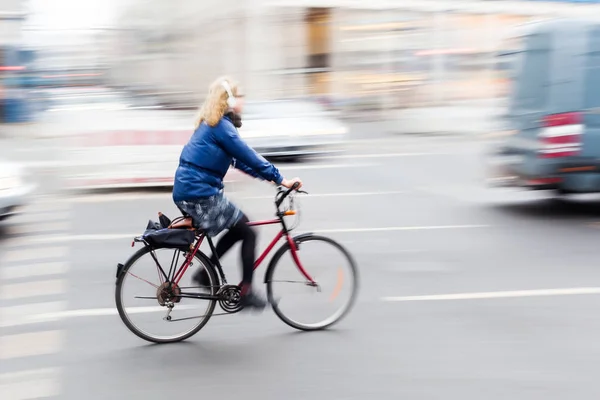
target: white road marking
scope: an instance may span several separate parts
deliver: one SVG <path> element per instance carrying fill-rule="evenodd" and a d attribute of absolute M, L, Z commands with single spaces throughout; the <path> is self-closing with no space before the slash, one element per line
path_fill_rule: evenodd
<path fill-rule="evenodd" d="M 66 282 L 61 279 L 51 280 L 37 281 L 13 284 L 3 284 L 0 288 L 0 300 L 10 300 L 41 296 L 57 295 L 65 292 L 66 286 Z"/>
<path fill-rule="evenodd" d="M 13 250 L 6 254 L 6 256 L 2 259 L 2 263 L 24 262 L 41 259 L 64 258 L 68 253 L 68 247 L 55 247 L 35 248 L 31 248 L 17 249 Z M 29 244 L 29 238 L 26 238 L 27 244 Z"/>
<path fill-rule="evenodd" d="M 361 228 L 316 229 L 302 229 L 306 232 L 321 233 L 360 233 L 379 232 L 402 231 L 437 230 L 475 229 L 486 228 L 490 228 L 490 225 L 442 225 L 438 226 L 407 226 L 385 227 Z M 128 239 L 133 240 L 133 238 L 141 235 L 142 231 L 136 233 L 114 234 L 93 234 L 65 235 L 45 236 L 28 239 L 36 243 L 56 243 L 74 241 L 104 241 Z"/>
<path fill-rule="evenodd" d="M 74 203 L 97 203 L 108 202 L 131 201 L 137 201 L 141 198 L 145 200 L 152 199 L 170 200 L 173 194 L 169 193 L 152 193 L 108 194 L 100 196 L 94 196 L 90 195 L 74 197 L 70 200 Z M 362 192 L 319 193 L 311 193 L 308 195 L 303 195 L 299 198 L 303 200 L 314 198 L 335 197 L 350 197 L 373 196 L 385 196 L 411 193 L 410 191 L 399 190 L 395 191 L 384 191 Z M 274 195 L 254 196 L 240 196 L 240 200 L 269 199 L 274 199 Z M 227 195 L 233 196 L 237 196 L 238 192 L 228 192 Z"/>
<path fill-rule="evenodd" d="M 46 320 L 57 320 L 69 318 L 99 316 L 111 316 L 118 315 L 118 310 L 115 308 L 97 308 L 93 309 L 87 309 L 71 310 L 49 313 L 37 314 L 30 317 L 39 321 Z M 125 311 L 129 314 L 142 314 L 158 312 L 165 313 L 166 315 L 167 308 L 159 306 L 147 306 L 143 307 L 127 307 Z M 173 316 L 179 310 L 186 310 L 197 309 L 197 306 L 185 305 L 176 305 L 173 311 Z"/>
<path fill-rule="evenodd" d="M 386 158 L 409 157 L 438 156 L 445 155 L 459 155 L 455 152 L 403 152 L 401 153 L 361 154 L 351 154 L 337 155 L 318 157 L 314 157 L 320 159 L 329 159 L 327 160 L 336 159 L 357 159 L 380 158 Z"/>
<path fill-rule="evenodd" d="M 310 159 L 322 159 L 326 160 L 345 159 L 354 159 L 361 158 L 365 159 L 372 158 L 385 158 L 408 157 L 415 157 L 447 155 L 451 155 L 458 154 L 455 152 L 449 152 L 409 152 L 389 153 L 351 154 L 332 155 L 320 156 L 315 156 Z M 26 162 L 25 165 L 29 168 L 59 168 L 76 167 L 81 164 L 70 160 L 65 161 L 57 160 L 51 161 L 36 161 Z M 324 168 L 343 168 L 344 166 L 337 167 L 335 166 L 329 166 L 325 165 Z M 370 141 L 363 142 L 370 144 Z M 178 150 L 181 146 L 177 146 Z M 355 165 L 349 165 L 352 167 Z"/>
<path fill-rule="evenodd" d="M 600 287 L 584 287 L 580 288 L 566 288 L 552 289 L 530 290 L 487 292 L 461 293 L 449 294 L 413 296 L 397 297 L 385 297 L 380 300 L 390 302 L 432 301 L 455 300 L 485 299 L 502 298 L 545 296 L 579 295 L 590 294 L 600 294 Z"/>
<path fill-rule="evenodd" d="M 307 230 L 316 233 L 360 233 L 377 232 L 400 231 L 432 230 L 441 230 L 464 229 L 472 229 L 487 228 L 492 227 L 489 225 L 445 225 L 441 226 L 405 226 L 391 227 L 369 228 L 358 228 L 336 229 Z"/>
<path fill-rule="evenodd" d="M 63 262 L 49 262 L 51 263 L 46 263 L 22 265 L 0 268 L 0 279 L 8 280 L 9 279 L 16 279 L 28 277 L 42 276 L 64 274 L 68 269 L 68 265 Z"/>
<path fill-rule="evenodd" d="M 404 302 L 446 300 L 457 300 L 480 299 L 549 296 L 573 295 L 594 294 L 600 294 L 600 287 L 592 287 L 588 288 L 545 289 L 541 290 L 527 290 L 496 292 L 464 293 L 435 295 L 396 297 L 386 297 L 380 299 L 385 302 Z M 80 317 L 109 316 L 118 315 L 116 308 L 98 308 L 94 309 L 88 309 L 72 310 L 34 315 L 31 318 L 39 321 L 49 319 L 62 319 Z M 149 307 L 130 307 L 126 310 L 128 314 L 141 314 L 157 312 L 166 312 L 165 307 L 154 306 Z M 191 306 L 179 305 L 173 311 L 180 310 L 194 309 L 196 307 Z"/>
<path fill-rule="evenodd" d="M 60 390 L 61 371 L 57 368 L 48 368 L 46 369 L 31 370 L 25 371 L 0 374 L 0 391 L 4 400 L 29 400 L 59 396 Z"/>
<path fill-rule="evenodd" d="M 374 163 L 358 163 L 354 164 L 329 164 L 307 165 L 292 165 L 278 166 L 278 169 L 282 171 L 289 170 L 295 170 L 328 169 L 352 168 L 356 168 L 371 167 L 380 166 L 380 164 Z"/>
<path fill-rule="evenodd" d="M 66 309 L 66 302 L 59 301 L 57 302 L 50 302 L 13 306 L 0 308 L 0 327 L 7 327 L 32 324 L 44 322 L 50 322 L 59 320 L 61 318 L 55 317 L 39 317 L 43 315 L 55 315 L 60 316 L 60 313 Z"/>
<path fill-rule="evenodd" d="M 308 195 L 302 195 L 301 199 L 303 201 L 307 199 L 316 198 L 339 197 L 351 197 L 374 196 L 386 196 L 411 193 L 408 191 L 383 191 L 379 192 L 357 192 L 335 193 L 312 193 Z M 275 197 L 272 195 L 268 196 L 240 196 L 239 199 L 241 200 L 272 199 Z M 235 194 L 231 194 L 232 198 Z"/>
<path fill-rule="evenodd" d="M 61 331 L 44 331 L 39 332 L 0 336 L 0 359 L 3 360 L 40 355 L 56 354 L 62 346 L 63 334 Z"/>

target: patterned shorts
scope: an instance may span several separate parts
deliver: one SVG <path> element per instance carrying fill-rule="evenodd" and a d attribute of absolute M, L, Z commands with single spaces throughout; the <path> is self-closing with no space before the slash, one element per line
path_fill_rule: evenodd
<path fill-rule="evenodd" d="M 229 229 L 239 221 L 243 214 L 240 209 L 231 202 L 221 192 L 216 195 L 192 201 L 182 201 L 176 202 L 176 205 L 185 213 L 191 216 L 195 225 L 204 231 L 209 237 L 215 237 L 224 230 Z"/>

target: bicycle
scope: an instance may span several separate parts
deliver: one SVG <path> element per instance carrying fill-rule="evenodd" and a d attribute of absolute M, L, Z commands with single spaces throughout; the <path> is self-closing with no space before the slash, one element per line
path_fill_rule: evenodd
<path fill-rule="evenodd" d="M 199 249 L 205 238 L 215 255 L 215 246 L 212 239 L 194 226 L 190 217 L 184 214 L 171 222 L 167 217 L 168 229 L 161 229 L 165 235 L 179 235 L 175 245 L 156 245 L 143 236 L 136 237 L 132 243 L 141 242 L 144 246 L 130 257 L 124 264 L 117 264 L 115 299 L 120 318 L 129 330 L 142 339 L 156 343 L 167 343 L 178 342 L 189 338 L 201 330 L 213 315 L 221 315 L 234 314 L 241 311 L 240 300 L 240 284 L 234 285 L 228 283 L 219 258 L 215 264 Z M 267 299 L 277 317 L 291 327 L 303 331 L 312 331 L 325 329 L 337 323 L 347 315 L 354 305 L 358 289 L 358 270 L 351 254 L 339 243 L 328 237 L 307 233 L 293 236 L 289 233 L 295 228 L 289 228 L 284 217 L 297 215 L 297 211 L 294 207 L 294 193 L 309 194 L 294 187 L 284 191 L 279 187 L 275 198 L 276 218 L 270 220 L 249 222 L 249 226 L 281 225 L 281 229 L 256 260 L 254 266 L 254 271 L 259 267 L 281 239 L 286 239 L 273 256 L 266 270 L 263 282 L 267 288 Z M 310 243 L 326 244 L 326 248 L 340 253 L 349 270 L 349 277 L 351 281 L 349 298 L 340 309 L 320 322 L 314 323 L 299 322 L 285 314 L 281 308 L 281 298 L 274 293 L 275 282 L 290 283 L 300 283 L 317 293 L 321 293 L 321 286 L 306 269 L 299 256 L 300 250 Z M 162 319 L 168 323 L 191 321 L 199 318 L 200 321 L 185 332 L 174 335 L 152 335 L 140 328 L 132 322 L 132 315 L 149 314 L 155 311 L 167 312 Z M 130 275 L 151 287 L 157 292 L 150 296 L 135 296 L 135 299 L 158 301 L 158 307 L 135 307 L 129 315 L 123 303 L 123 289 Z M 183 299 L 205 300 L 209 303 L 203 315 L 177 318 L 172 318 L 171 312 L 184 306 L 179 305 Z M 196 261 L 208 272 L 210 285 L 183 287 L 180 283 L 184 275 Z M 160 284 L 155 284 L 134 274 L 130 270 L 149 253 L 156 268 Z M 289 253 L 297 270 L 304 279 L 303 281 L 273 279 L 278 267 L 287 253 Z M 336 284 L 329 298 L 330 303 L 339 297 L 346 280 L 340 266 L 337 271 Z M 157 250 L 175 250 L 168 272 L 160 265 L 157 255 Z M 217 301 L 224 313 L 214 314 Z M 182 266 L 177 267 L 181 253 L 185 254 Z M 287 198 L 290 206 L 282 210 L 281 206 Z M 191 241 L 179 240 L 187 234 L 193 239 Z M 325 252 L 319 252 L 319 262 L 323 262 Z M 200 289 L 206 292 L 191 293 L 190 289 Z"/>

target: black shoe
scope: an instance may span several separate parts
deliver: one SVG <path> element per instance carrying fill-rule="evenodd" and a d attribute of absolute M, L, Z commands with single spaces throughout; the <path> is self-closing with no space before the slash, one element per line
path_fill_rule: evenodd
<path fill-rule="evenodd" d="M 250 308 L 258 310 L 263 310 L 267 305 L 267 301 L 262 297 L 250 291 L 241 297 L 240 301 L 241 305 L 244 309 Z"/>

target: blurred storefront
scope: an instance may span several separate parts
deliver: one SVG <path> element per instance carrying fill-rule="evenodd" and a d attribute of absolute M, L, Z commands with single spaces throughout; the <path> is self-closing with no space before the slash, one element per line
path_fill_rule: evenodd
<path fill-rule="evenodd" d="M 333 102 L 365 108 L 398 107 L 490 98 L 501 92 L 503 76 L 495 66 L 497 53 L 502 50 L 504 37 L 517 25 L 547 18 L 571 15 L 600 16 L 599 4 L 571 4 L 563 2 L 511 1 L 447 1 L 425 0 L 390 1 L 294 0 L 203 1 L 172 0 L 167 8 L 164 3 L 149 7 L 148 1 L 138 0 L 123 16 L 121 25 L 114 32 L 114 48 L 111 81 L 121 87 L 152 87 L 157 91 L 192 91 L 198 99 L 215 76 L 229 74 L 241 80 L 250 98 L 260 99 L 304 96 L 323 97 Z"/>

